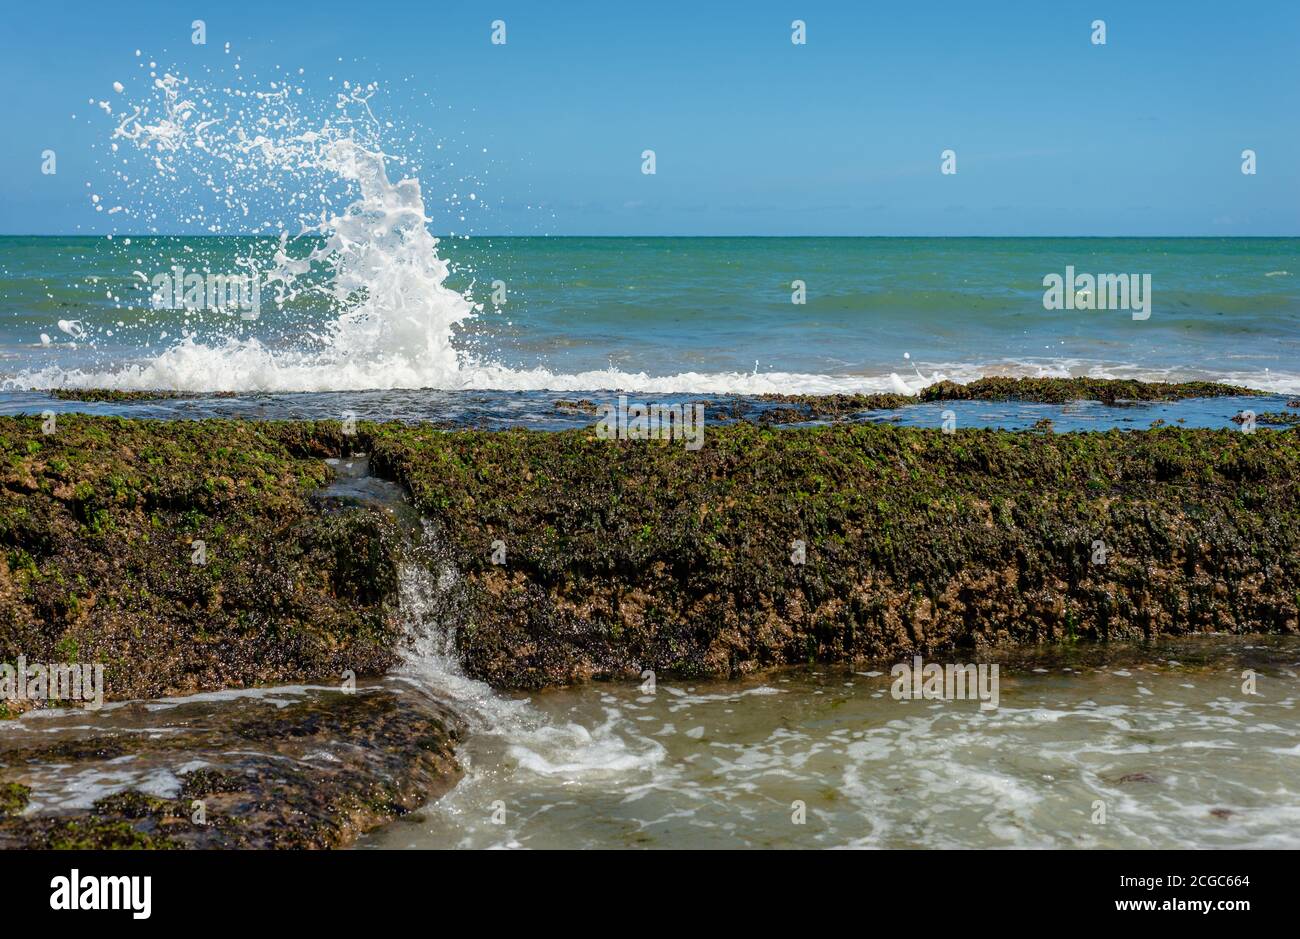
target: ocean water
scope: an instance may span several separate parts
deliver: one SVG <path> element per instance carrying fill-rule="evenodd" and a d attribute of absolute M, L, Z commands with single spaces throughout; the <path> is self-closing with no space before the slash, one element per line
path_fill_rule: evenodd
<path fill-rule="evenodd" d="M 492 225 L 480 179 L 456 178 L 452 160 L 425 167 L 416 151 L 426 129 L 406 126 L 379 85 L 344 82 L 333 97 L 300 85 L 279 70 L 270 82 L 246 72 L 182 74 L 141 61 L 138 74 L 97 105 L 104 130 L 87 184 L 88 206 L 112 234 L 94 238 L 0 238 L 0 391 L 63 386 L 241 392 L 624 390 L 658 394 L 865 391 L 911 391 L 943 377 L 964 382 L 983 375 L 1069 376 L 1224 380 L 1279 393 L 1300 391 L 1300 238 L 506 238 L 472 234 Z M 1087 309 L 1101 292 L 1080 283 L 1062 291 L 1071 309 L 1046 309 L 1044 281 L 1074 274 L 1133 276 L 1144 286 L 1141 309 Z M 238 304 L 201 287 L 204 277 L 238 278 L 258 291 Z M 435 214 L 460 230 L 438 238 L 430 227 Z"/>
<path fill-rule="evenodd" d="M 494 848 L 640 849 L 649 848 L 1200 848 L 1300 848 L 1300 641 L 1293 637 L 1203 637 L 1139 647 L 1059 650 L 1001 660 L 998 708 L 982 710 L 977 701 L 899 700 L 891 694 L 890 664 L 786 669 L 742 680 L 596 684 L 521 696 L 499 694 L 463 676 L 446 657 L 424 650 L 379 685 L 399 693 L 433 694 L 466 717 L 471 730 L 457 752 L 466 774 L 446 796 L 359 839 L 361 849 Z M 35 710 L 7 723 L 13 743 L 174 732 L 240 707 L 278 707 L 304 698 L 339 694 L 338 686 L 285 686 L 215 692 L 101 709 Z M 179 775 L 211 761 L 208 752 L 163 749 L 142 757 L 118 757 L 94 766 L 33 765 L 23 771 L 33 795 L 30 810 L 82 808 L 128 787 L 169 799 L 180 790 Z M 1256 673 L 1256 694 L 1242 690 L 1245 669 Z"/>
<path fill-rule="evenodd" d="M 1239 848 L 1300 848 L 1300 722 L 1300 641 L 1290 639 L 1206 639 L 1106 651 L 1106 655 L 1056 655 L 1002 666 L 998 708 L 982 711 L 977 701 L 898 700 L 891 693 L 890 667 L 806 668 L 737 681 L 658 682 L 653 691 L 626 683 L 554 690 L 500 704 L 472 732 L 458 754 L 468 770 L 458 787 L 420 812 L 361 839 L 364 848 Z M 1260 675 L 1257 695 L 1243 694 L 1241 672 L 1249 666 Z M 457 684 L 452 695 L 464 707 L 465 691 Z"/>
<path fill-rule="evenodd" d="M 276 239 L 125 237 L 113 238 L 0 238 L 0 386 L 7 390 L 69 386 L 200 391 L 281 392 L 411 389 L 505 391 L 617 389 L 662 394 L 913 390 L 940 377 L 963 381 L 986 375 L 1122 377 L 1155 380 L 1216 379 L 1285 394 L 1300 391 L 1300 239 L 666 238 L 465 238 L 425 242 L 426 258 L 365 250 L 366 271 L 348 272 L 351 306 L 339 300 L 338 271 L 323 269 L 279 304 L 266 289 L 256 320 L 227 309 L 153 309 L 150 280 L 179 262 L 191 271 L 236 272 L 249 257 L 273 267 Z M 1151 274 L 1151 317 L 1136 321 L 1128 310 L 1046 310 L 1042 280 L 1070 265 L 1078 272 Z M 323 251 L 320 238 L 290 242 L 300 255 Z M 794 281 L 804 282 L 806 303 L 792 303 Z"/>

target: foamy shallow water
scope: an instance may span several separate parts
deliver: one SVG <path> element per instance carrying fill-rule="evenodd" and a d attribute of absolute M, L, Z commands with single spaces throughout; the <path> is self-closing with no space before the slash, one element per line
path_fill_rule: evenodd
<path fill-rule="evenodd" d="M 801 847 L 937 848 L 960 847 L 1065 848 L 1300 848 L 1300 639 L 1234 640 L 1210 637 L 1146 650 L 1111 650 L 1104 660 L 1082 656 L 1002 669 L 1000 707 L 982 711 L 976 701 L 899 701 L 891 697 L 888 668 L 798 670 L 737 682 L 659 682 L 652 695 L 637 685 L 596 684 L 544 693 L 511 705 L 532 718 L 524 731 L 512 719 L 471 733 L 461 753 L 468 775 L 452 792 L 419 814 L 363 839 L 366 848 Z M 1242 672 L 1256 671 L 1258 695 L 1244 695 Z"/>
<path fill-rule="evenodd" d="M 633 683 L 595 683 L 532 695 L 504 695 L 462 675 L 440 634 L 414 647 L 406 665 L 381 683 L 385 688 L 435 694 L 465 717 L 469 730 L 458 754 L 467 772 L 442 799 L 359 840 L 361 849 L 496 848 L 1298 848 L 1300 838 L 1300 637 L 1201 637 L 1139 648 L 1120 645 L 988 656 L 1001 664 L 998 708 L 982 711 L 977 701 L 901 701 L 892 697 L 889 667 L 811 667 L 773 672 L 739 681 L 658 682 L 652 693 Z M 284 685 L 108 706 L 101 711 L 34 711 L 12 722 L 8 734 L 35 744 L 110 731 L 164 737 L 241 702 L 276 708 L 335 688 Z M 27 768 L 35 811 L 83 808 L 126 787 L 169 798 L 179 790 L 179 774 L 207 766 L 202 750 L 117 758 L 90 769 L 54 763 Z M 407 580 L 406 591 L 437 589 L 435 581 Z M 1243 693 L 1243 674 L 1254 672 L 1256 694 Z"/>

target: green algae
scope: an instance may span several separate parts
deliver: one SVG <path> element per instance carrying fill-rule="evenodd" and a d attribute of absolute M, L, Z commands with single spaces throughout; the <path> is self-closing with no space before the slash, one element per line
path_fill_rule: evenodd
<path fill-rule="evenodd" d="M 1279 426 L 1300 426 L 1300 414 L 1285 412 L 1264 412 L 1256 415 L 1255 420 L 1257 424 Z"/>
<path fill-rule="evenodd" d="M 54 399 L 87 402 L 119 403 L 124 402 L 204 398 L 235 397 L 235 392 L 218 392 L 196 393 L 167 390 L 149 390 L 133 391 L 114 389 L 82 389 L 60 388 L 47 391 Z"/>
<path fill-rule="evenodd" d="M 782 664 L 867 659 L 1005 643 L 1075 643 L 1204 632 L 1296 632 L 1300 456 L 1293 435 L 1174 428 L 1084 433 L 961 431 L 870 425 L 776 429 L 750 423 L 710 427 L 699 453 L 663 442 L 598 440 L 590 430 L 489 432 L 363 422 L 349 435 L 337 421 L 164 422 L 66 416 L 47 437 L 36 419 L 0 418 L 0 615 L 0 659 L 77 656 L 108 663 L 109 696 L 144 696 L 253 683 L 380 673 L 394 662 L 400 631 L 392 606 L 403 539 L 381 511 L 322 512 L 310 496 L 330 479 L 323 458 L 368 450 L 374 472 L 404 485 L 437 534 L 424 563 L 450 563 L 463 575 L 445 601 L 468 672 L 500 686 L 535 687 L 651 669 L 691 676 L 730 675 Z M 979 386 L 987 396 L 1060 393 L 1112 401 L 1244 391 L 1220 386 L 989 379 Z M 207 564 L 190 562 L 196 540 L 206 542 Z M 493 563 L 497 542 L 505 546 L 506 564 Z"/>
<path fill-rule="evenodd" d="M 1230 396 L 1259 396 L 1265 393 L 1253 389 L 1206 381 L 1178 382 L 1174 383 L 1092 378 L 1019 378 L 985 377 L 963 385 L 948 381 L 936 383 L 922 390 L 920 397 L 922 401 L 967 400 L 999 401 L 1006 400 L 1056 404 L 1085 400 L 1098 401 L 1109 404 L 1130 401 L 1170 401 L 1194 398 L 1210 398 Z"/>
<path fill-rule="evenodd" d="M 104 662 L 108 697 L 145 697 L 259 683 L 336 677 L 348 668 L 359 675 L 383 673 L 396 659 L 392 651 L 398 631 L 387 602 L 394 589 L 400 539 L 384 513 L 363 509 L 322 515 L 309 499 L 332 475 L 314 451 L 335 453 L 343 443 L 309 427 L 281 428 L 272 436 L 255 424 L 233 421 L 145 421 L 63 415 L 52 434 L 43 434 L 39 418 L 0 418 L 0 630 L 0 660 Z"/>
<path fill-rule="evenodd" d="M 26 807 L 29 801 L 30 791 L 28 787 L 17 783 L 0 783 L 0 817 L 16 815 Z"/>
<path fill-rule="evenodd" d="M 859 394 L 799 395 L 767 394 L 758 399 L 773 406 L 756 414 L 760 423 L 796 423 L 817 419 L 840 419 L 866 411 L 893 410 L 920 403 L 965 400 L 998 401 L 1018 401 L 1030 403 L 1064 404 L 1075 401 L 1097 401 L 1110 405 L 1132 402 L 1172 401 L 1193 398 L 1210 398 L 1230 396 L 1257 396 L 1264 393 L 1243 387 L 1201 381 L 1173 383 L 1084 378 L 1013 378 L 987 377 L 965 384 L 945 380 L 925 387 L 915 395 L 892 393 Z"/>
<path fill-rule="evenodd" d="M 889 657 L 1008 642 L 1053 643 L 1209 632 L 1296 632 L 1300 575 L 1300 449 L 1289 435 L 1175 429 L 1129 432 L 1046 434 L 861 425 L 773 430 L 745 424 L 710 429 L 699 453 L 659 442 L 597 440 L 589 431 L 440 434 L 398 425 L 363 426 L 374 467 L 406 484 L 462 575 L 460 653 L 470 673 L 499 685 L 532 687 L 605 676 L 633 677 L 645 668 L 690 676 L 735 674 L 773 665 Z M 492 564 L 492 542 L 508 546 L 506 565 Z M 804 564 L 791 561 L 798 540 L 807 546 Z M 1093 563 L 1094 543 L 1104 545 L 1105 562 Z"/>

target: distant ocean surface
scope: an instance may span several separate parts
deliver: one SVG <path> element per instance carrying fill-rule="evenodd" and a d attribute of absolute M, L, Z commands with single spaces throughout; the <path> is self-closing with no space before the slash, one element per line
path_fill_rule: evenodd
<path fill-rule="evenodd" d="M 1215 379 L 1285 394 L 1300 392 L 1300 238 L 658 238 L 486 237 L 441 240 L 436 253 L 450 268 L 443 285 L 478 306 L 468 318 L 418 294 L 440 275 L 409 277 L 401 251 L 360 256 L 363 306 L 324 279 L 320 291 L 300 290 L 283 306 L 265 289 L 256 320 L 229 311 L 152 309 L 149 280 L 181 260 L 191 271 L 232 272 L 249 256 L 270 259 L 276 244 L 267 238 L 0 237 L 0 388 L 9 391 L 67 386 L 196 391 L 286 392 L 410 388 L 511 391 L 620 389 L 653 393 L 733 393 L 913 390 L 940 378 L 968 381 L 984 375 L 1085 376 L 1164 380 Z M 1137 321 L 1128 310 L 1047 310 L 1043 303 L 1045 274 L 1064 275 L 1068 265 L 1081 274 L 1151 274 L 1151 316 Z M 805 284 L 806 303 L 792 303 L 795 280 Z"/>

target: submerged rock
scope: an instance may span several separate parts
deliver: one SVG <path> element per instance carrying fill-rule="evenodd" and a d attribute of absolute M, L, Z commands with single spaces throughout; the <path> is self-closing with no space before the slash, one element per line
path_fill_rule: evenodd
<path fill-rule="evenodd" d="M 1293 414 L 1286 412 L 1263 412 L 1254 416 L 1255 423 L 1263 425 L 1286 426 L 1300 426 L 1300 414 Z M 1244 414 L 1237 414 L 1230 419 L 1235 423 L 1242 424 L 1247 420 Z"/>
<path fill-rule="evenodd" d="M 769 406 L 754 416 L 761 423 L 794 423 L 822 418 L 842 419 L 865 411 L 892 410 L 913 404 L 952 401 L 1014 401 L 1051 404 L 1064 404 L 1077 401 L 1098 401 L 1110 406 L 1128 402 L 1174 401 L 1192 398 L 1248 397 L 1263 394 L 1248 388 L 1204 381 L 1170 383 L 1088 378 L 1011 378 L 989 377 L 962 384 L 947 380 L 936 382 L 921 389 L 915 396 L 896 393 L 840 394 L 763 395 L 759 400 Z"/>
<path fill-rule="evenodd" d="M 328 848 L 348 845 L 357 835 L 419 808 L 451 787 L 462 773 L 452 750 L 463 729 L 455 714 L 417 691 L 370 688 L 347 694 L 335 690 L 271 689 L 257 695 L 134 705 L 104 711 L 88 720 L 85 711 L 39 718 L 40 730 L 10 726 L 0 746 L 0 848 Z"/>
<path fill-rule="evenodd" d="M 1248 388 L 1207 381 L 1175 382 L 1150 382 L 1135 380 L 1083 378 L 1017 378 L 985 377 L 963 385 L 948 381 L 938 382 L 923 389 L 920 394 L 924 401 L 970 400 L 996 401 L 1011 400 L 1051 403 L 1090 400 L 1111 404 L 1129 401 L 1168 401 L 1199 397 L 1210 398 L 1261 395 L 1265 393 Z"/>

